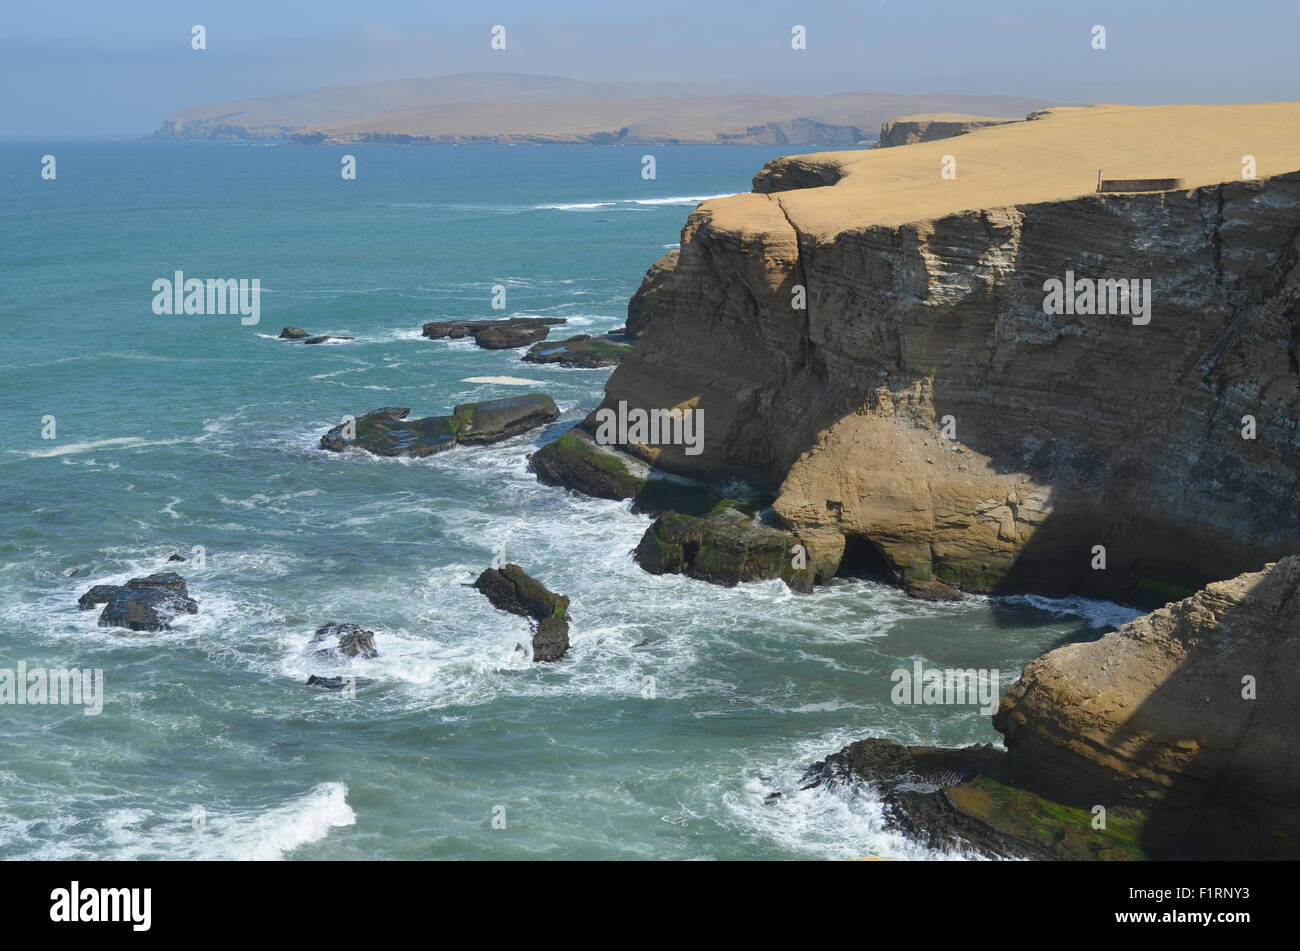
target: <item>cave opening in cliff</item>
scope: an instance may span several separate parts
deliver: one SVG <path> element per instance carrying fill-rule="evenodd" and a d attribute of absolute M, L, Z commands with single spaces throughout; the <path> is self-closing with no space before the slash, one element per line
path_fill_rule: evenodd
<path fill-rule="evenodd" d="M 888 562 L 878 545 L 865 535 L 846 535 L 845 540 L 845 550 L 835 577 L 852 579 L 890 582 L 893 576 Z"/>

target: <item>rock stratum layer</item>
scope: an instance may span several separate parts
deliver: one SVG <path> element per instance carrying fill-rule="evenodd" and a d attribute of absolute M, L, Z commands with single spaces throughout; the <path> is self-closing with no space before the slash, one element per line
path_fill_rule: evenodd
<path fill-rule="evenodd" d="M 768 491 L 778 521 L 808 543 L 820 577 L 835 572 L 847 548 L 869 547 L 892 578 L 908 586 L 940 581 L 974 592 L 1086 593 L 1153 607 L 1300 549 L 1295 493 L 1300 474 L 1300 321 L 1297 317 L 1300 249 L 1300 103 L 1249 106 L 1057 109 L 939 142 L 775 160 L 755 178 L 755 192 L 705 202 L 687 219 L 679 249 L 652 268 L 629 310 L 639 343 L 608 380 L 604 407 L 704 409 L 704 452 L 687 456 L 680 446 L 622 447 L 655 470 L 703 479 L 744 478 Z M 1153 308 L 1145 326 L 1125 317 L 1045 314 L 1044 282 L 1077 278 L 1151 280 Z M 1109 178 L 1182 178 L 1187 191 L 1097 195 L 1099 169 Z M 1258 162 L 1258 180 L 1240 180 L 1246 151 Z M 552 454 L 533 463 L 562 483 Z M 955 179 L 940 175 L 948 154 L 955 158 Z M 1253 417 L 1255 439 L 1243 438 L 1243 417 Z M 792 306 L 798 287 L 806 288 L 806 310 Z M 1094 569 L 1097 545 L 1105 548 L 1105 570 Z"/>

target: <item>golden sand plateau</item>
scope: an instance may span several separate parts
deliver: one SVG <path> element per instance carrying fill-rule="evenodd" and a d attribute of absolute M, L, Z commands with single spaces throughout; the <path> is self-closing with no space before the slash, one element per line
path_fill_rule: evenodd
<path fill-rule="evenodd" d="M 1300 102 L 1281 102 L 1249 105 L 1140 107 L 1116 105 L 1052 109 L 1033 120 L 982 128 L 957 137 L 878 150 L 821 152 L 797 157 L 801 163 L 832 165 L 844 176 L 835 185 L 766 195 L 748 194 L 705 202 L 716 227 L 748 234 L 771 230 L 774 213 L 784 212 L 802 232 L 826 239 L 844 231 L 876 225 L 892 226 L 928 220 L 966 210 L 1067 200 L 1095 193 L 1100 169 L 1107 179 L 1182 178 L 1188 189 L 1243 179 L 1243 156 L 1255 156 L 1257 179 L 1300 170 Z M 955 178 L 945 179 L 941 174 L 946 155 L 955 159 Z"/>

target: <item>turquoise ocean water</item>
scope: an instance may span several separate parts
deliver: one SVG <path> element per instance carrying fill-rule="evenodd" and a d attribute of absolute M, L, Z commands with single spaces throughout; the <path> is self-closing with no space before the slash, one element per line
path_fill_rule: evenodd
<path fill-rule="evenodd" d="M 777 148 L 655 148 L 658 178 L 641 179 L 641 149 L 609 147 L 392 147 L 339 149 L 232 143 L 0 143 L 0 432 L 0 666 L 103 668 L 107 701 L 98 717 L 60 706 L 0 706 L 0 858 L 581 858 L 762 859 L 933 856 L 884 831 L 872 795 L 798 789 L 806 765 L 863 736 L 946 745 L 997 740 L 987 718 L 971 707 L 894 706 L 889 671 L 919 658 L 931 666 L 999 668 L 1005 687 L 1027 660 L 1066 640 L 1093 637 L 1137 613 L 1109 604 L 1024 598 L 925 605 L 872 582 L 844 582 L 798 597 L 776 582 L 727 589 L 641 572 L 628 554 L 650 521 L 624 504 L 581 498 L 536 483 L 524 458 L 593 408 L 609 371 L 535 366 L 467 342 L 422 340 L 422 321 L 489 315 L 491 285 L 508 287 L 508 314 L 569 317 L 552 337 L 616 328 L 645 269 L 677 241 L 685 217 L 700 198 L 740 191 Z M 465 382 L 480 376 L 524 377 L 559 403 L 560 423 L 505 443 L 410 462 L 323 453 L 315 441 L 344 415 L 397 404 L 429 416 L 462 402 L 527 392 L 519 386 Z M 466 587 L 499 549 L 571 600 L 573 650 L 559 665 L 529 664 L 514 649 L 528 628 Z M 167 555 L 204 547 L 207 567 L 179 566 L 201 611 L 158 635 L 103 628 L 75 600 L 86 588 L 164 569 Z M 179 270 L 192 277 L 261 279 L 261 323 L 244 327 L 236 316 L 154 316 L 152 282 Z M 305 650 L 313 629 L 331 619 L 375 629 L 381 656 L 352 668 L 377 682 L 350 700 L 303 686 L 309 673 L 330 673 Z M 303 346 L 273 339 L 284 325 L 356 337 L 351 343 Z M 343 152 L 358 156 L 357 181 L 338 175 Z M 57 156 L 58 179 L 40 179 L 44 153 Z M 55 417 L 58 438 L 42 439 L 44 417 Z"/>

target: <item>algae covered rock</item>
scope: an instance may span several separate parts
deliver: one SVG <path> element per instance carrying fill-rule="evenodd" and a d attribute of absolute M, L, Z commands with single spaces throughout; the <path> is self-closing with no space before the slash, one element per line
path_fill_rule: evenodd
<path fill-rule="evenodd" d="M 321 447 L 336 452 L 356 447 L 381 456 L 423 457 L 450 449 L 458 444 L 478 445 L 496 442 L 521 434 L 559 418 L 559 411 L 552 399 L 544 394 L 530 394 L 522 396 L 456 405 L 452 415 L 407 419 L 410 409 L 394 407 L 383 408 L 366 413 L 351 424 L 344 423 L 330 429 L 321 439 Z"/>
<path fill-rule="evenodd" d="M 792 533 L 764 524 L 756 517 L 751 506 L 724 499 L 704 518 L 673 512 L 664 513 L 649 527 L 635 551 L 634 557 L 639 565 L 653 574 L 680 573 L 695 579 L 732 587 L 739 583 L 780 578 L 796 591 L 811 592 L 815 578 L 815 572 L 798 537 Z"/>
<path fill-rule="evenodd" d="M 321 447 L 333 451 L 343 451 L 349 448 L 361 448 L 375 455 L 390 456 L 422 457 L 453 448 L 457 442 L 453 418 L 445 416 L 407 420 L 410 409 L 389 407 L 371 411 L 356 419 L 353 425 L 356 434 L 350 438 L 348 423 L 331 428 L 321 439 Z"/>
<path fill-rule="evenodd" d="M 628 337 L 617 337 L 611 334 L 596 336 L 582 334 L 560 341 L 537 343 L 522 357 L 524 361 L 542 364 L 555 363 L 565 367 L 584 368 L 596 368 L 616 365 L 632 350 L 631 344 Z"/>
<path fill-rule="evenodd" d="M 496 608 L 531 619 L 536 623 L 532 644 L 532 659 L 537 662 L 557 661 L 563 657 L 569 646 L 568 597 L 554 593 L 515 564 L 505 564 L 500 569 L 492 568 L 484 570 L 473 584 Z"/>

